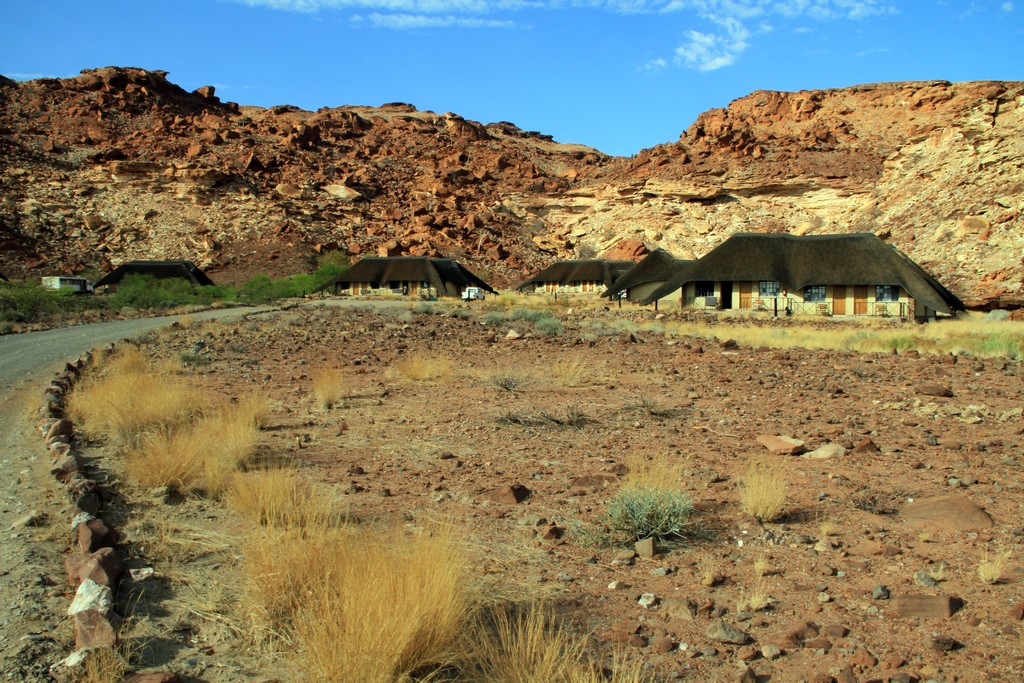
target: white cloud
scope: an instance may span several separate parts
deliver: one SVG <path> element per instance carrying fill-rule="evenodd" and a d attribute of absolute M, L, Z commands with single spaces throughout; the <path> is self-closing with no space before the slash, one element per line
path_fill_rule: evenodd
<path fill-rule="evenodd" d="M 439 28 L 515 28 L 517 23 L 507 20 L 485 19 L 464 17 L 428 15 L 400 14 L 387 14 L 373 13 L 366 17 L 370 26 L 377 28 L 401 30 L 409 30 Z"/>
<path fill-rule="evenodd" d="M 1009 13 L 1013 12 L 1014 8 L 1013 2 L 1006 1 L 1002 3 L 1000 7 L 1003 12 Z"/>
<path fill-rule="evenodd" d="M 642 70 L 650 73 L 662 71 L 668 67 L 668 63 L 666 59 L 658 58 L 649 62 L 642 67 Z"/>
<path fill-rule="evenodd" d="M 706 72 L 716 70 L 734 63 L 738 55 L 747 49 L 750 33 L 737 19 L 721 19 L 715 22 L 720 26 L 720 32 L 712 34 L 691 30 L 686 33 L 686 42 L 675 49 L 674 60 L 676 64 Z"/>

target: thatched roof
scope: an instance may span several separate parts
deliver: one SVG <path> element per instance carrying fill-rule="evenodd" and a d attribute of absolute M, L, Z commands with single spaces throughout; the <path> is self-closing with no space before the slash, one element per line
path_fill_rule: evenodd
<path fill-rule="evenodd" d="M 314 291 L 321 291 L 333 287 L 340 288 L 354 283 L 369 282 L 376 288 L 380 287 L 389 282 L 427 282 L 439 293 L 448 293 L 448 284 L 460 287 L 476 286 L 493 293 L 497 293 L 488 284 L 460 264 L 451 259 L 404 256 L 397 257 L 366 257 L 351 266 L 345 272 L 320 286 Z"/>
<path fill-rule="evenodd" d="M 598 259 L 576 260 L 558 261 L 549 266 L 533 277 L 519 284 L 515 289 L 520 290 L 532 284 L 554 282 L 561 284 L 566 284 L 574 282 L 601 282 L 605 287 L 609 287 L 617 278 L 637 264 L 632 261 L 617 261 Z"/>
<path fill-rule="evenodd" d="M 604 297 L 611 297 L 636 286 L 653 282 L 665 282 L 675 276 L 681 275 L 696 262 L 692 260 L 678 259 L 663 249 L 657 249 L 616 279 L 602 295 Z"/>
<path fill-rule="evenodd" d="M 214 285 L 213 281 L 200 269 L 190 261 L 184 260 L 135 260 L 120 265 L 95 283 L 94 288 L 120 283 L 126 276 L 134 274 L 149 275 L 157 279 L 170 278 L 179 278 L 184 279 L 196 285 Z"/>
<path fill-rule="evenodd" d="M 732 236 L 698 261 L 684 273 L 671 279 L 643 302 L 647 303 L 663 297 L 690 282 L 699 281 L 777 281 L 790 290 L 799 290 L 809 285 L 899 285 L 915 299 L 936 311 L 948 314 L 966 308 L 959 299 L 900 251 L 870 233 L 834 235 L 795 236 L 784 234 L 739 233 Z"/>

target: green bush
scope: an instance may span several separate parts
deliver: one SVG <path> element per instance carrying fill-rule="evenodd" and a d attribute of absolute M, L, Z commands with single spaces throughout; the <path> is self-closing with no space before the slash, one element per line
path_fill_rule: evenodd
<path fill-rule="evenodd" d="M 627 484 L 616 493 L 607 504 L 605 512 L 605 523 L 616 536 L 621 536 L 630 541 L 651 538 L 662 540 L 680 540 L 693 530 L 693 502 L 684 492 L 640 484 Z"/>
<path fill-rule="evenodd" d="M 553 318 L 553 314 L 549 311 L 524 308 L 514 308 L 510 314 L 511 319 L 518 320 L 522 320 L 527 322 L 536 323 L 541 320 Z"/>
<path fill-rule="evenodd" d="M 509 318 L 503 314 L 498 312 L 488 312 L 483 317 L 483 322 L 489 326 L 494 326 L 501 325 L 507 322 Z"/>
<path fill-rule="evenodd" d="M 543 336 L 557 336 L 562 334 L 564 330 L 562 323 L 558 320 L 552 317 L 543 318 L 534 322 L 534 328 L 538 335 Z"/>
<path fill-rule="evenodd" d="M 40 283 L 25 283 L 0 283 L 0 320 L 7 322 L 17 322 L 24 323 L 37 321 L 46 316 L 58 313 L 67 306 L 76 304 L 73 299 L 74 295 L 66 291 L 45 289 Z"/>
<path fill-rule="evenodd" d="M 218 300 L 229 301 L 234 298 L 233 288 L 223 286 L 199 286 L 180 278 L 158 278 L 145 274 L 132 274 L 126 276 L 118 286 L 117 291 L 109 299 L 110 305 L 120 308 L 126 307 L 144 309 L 160 309 L 186 305 L 203 304 L 208 305 Z"/>

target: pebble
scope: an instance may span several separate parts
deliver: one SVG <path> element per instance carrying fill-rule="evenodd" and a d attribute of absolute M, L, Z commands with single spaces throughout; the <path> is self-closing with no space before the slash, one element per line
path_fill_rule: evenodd
<path fill-rule="evenodd" d="M 872 598 L 875 600 L 888 600 L 891 595 L 889 590 L 886 586 L 882 584 L 877 584 L 872 590 Z"/>
<path fill-rule="evenodd" d="M 658 598 L 652 593 L 643 593 L 638 600 L 638 604 L 643 607 L 649 609 L 654 606 L 658 603 Z"/>

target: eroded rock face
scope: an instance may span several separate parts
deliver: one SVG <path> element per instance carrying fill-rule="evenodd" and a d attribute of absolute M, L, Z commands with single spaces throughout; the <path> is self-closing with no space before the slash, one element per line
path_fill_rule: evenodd
<path fill-rule="evenodd" d="M 285 104 L 265 109 L 221 101 L 210 86 L 187 93 L 159 71 L 109 67 L 84 71 L 78 78 L 0 82 L 0 271 L 15 278 L 70 272 L 136 258 L 190 258 L 230 283 L 270 269 L 275 276 L 308 270 L 325 244 L 357 257 L 375 253 L 457 256 L 505 287 L 558 258 L 597 254 L 637 259 L 659 246 L 684 259 L 701 256 L 737 230 L 786 231 L 799 234 L 871 230 L 903 250 L 964 299 L 978 307 L 1024 303 L 1019 245 L 1024 179 L 1024 84 L 926 82 L 881 84 L 796 93 L 756 92 L 698 117 L 675 143 L 656 146 L 630 158 L 615 158 L 502 122 L 487 125 L 394 102 L 377 108 L 350 106 L 308 112 Z"/>

